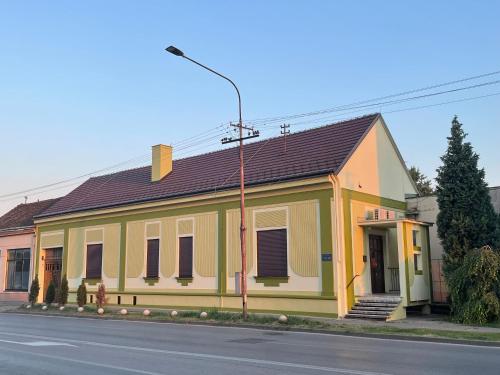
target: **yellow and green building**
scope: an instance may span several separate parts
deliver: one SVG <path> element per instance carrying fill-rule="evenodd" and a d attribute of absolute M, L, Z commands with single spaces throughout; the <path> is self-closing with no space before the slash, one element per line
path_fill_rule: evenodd
<path fill-rule="evenodd" d="M 398 308 L 392 317 L 403 317 L 406 307 L 430 304 L 428 225 L 406 218 L 406 198 L 417 193 L 406 167 L 381 115 L 374 114 L 289 135 L 286 139 L 274 138 L 245 145 L 248 306 L 250 310 L 326 316 L 345 316 L 359 298 L 376 295 L 398 297 Z M 242 301 L 238 293 L 241 267 L 239 233 L 240 221 L 238 148 L 232 148 L 186 158 L 173 160 L 171 146 L 157 145 L 152 147 L 152 165 L 89 179 L 36 218 L 37 241 L 34 272 L 39 275 L 42 291 L 46 291 L 45 275 L 59 264 L 69 281 L 70 301 L 76 300 L 76 288 L 84 279 L 91 298 L 100 283 L 105 283 L 109 304 L 155 307 L 239 309 Z"/>

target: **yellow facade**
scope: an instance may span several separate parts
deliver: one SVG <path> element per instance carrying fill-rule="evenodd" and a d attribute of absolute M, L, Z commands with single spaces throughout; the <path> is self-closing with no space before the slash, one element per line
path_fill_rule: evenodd
<path fill-rule="evenodd" d="M 419 223 L 405 221 L 405 194 L 416 192 L 404 165 L 383 122 L 380 118 L 337 174 L 247 188 L 245 225 L 247 229 L 246 237 L 249 308 L 255 311 L 271 311 L 334 316 L 344 315 L 354 302 L 355 296 L 371 294 L 370 267 L 366 260 L 368 252 L 368 235 L 373 234 L 383 236 L 385 266 L 399 269 L 401 293 L 408 305 L 430 302 L 427 233 Z M 43 273 L 43 255 L 46 248 L 63 247 L 63 271 L 67 273 L 70 284 L 70 298 L 74 301 L 76 288 L 86 276 L 86 249 L 89 244 L 101 243 L 103 247 L 102 281 L 106 285 L 111 304 L 158 306 L 190 308 L 213 307 L 232 310 L 240 308 L 241 299 L 235 294 L 238 282 L 235 277 L 241 270 L 239 195 L 237 189 L 195 196 L 71 214 L 36 221 L 40 232 L 35 272 Z M 257 231 L 286 229 L 287 253 L 287 277 L 273 278 L 259 277 Z M 179 277 L 179 242 L 182 237 L 193 237 L 193 277 L 188 280 Z M 159 278 L 147 278 L 147 244 L 149 239 L 159 239 Z M 365 224 L 368 212 L 378 209 L 394 211 L 394 224 Z M 418 247 L 413 245 L 414 230 L 419 231 Z M 164 149 L 157 149 L 156 159 L 161 160 Z M 90 294 L 98 286 L 88 282 Z M 157 171 L 155 179 L 168 172 Z M 386 273 L 386 284 L 390 281 Z"/>

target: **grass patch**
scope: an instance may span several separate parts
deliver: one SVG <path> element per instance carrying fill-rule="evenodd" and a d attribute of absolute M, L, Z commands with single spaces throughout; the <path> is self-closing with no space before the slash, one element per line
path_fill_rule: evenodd
<path fill-rule="evenodd" d="M 279 323 L 277 315 L 249 314 L 248 319 L 244 321 L 241 313 L 223 311 L 213 308 L 194 310 L 179 310 L 176 317 L 171 316 L 171 310 L 159 310 L 151 309 L 151 316 L 144 316 L 141 309 L 130 309 L 127 315 L 121 315 L 119 306 L 107 306 L 103 316 L 97 316 L 97 308 L 93 305 L 86 305 L 83 312 L 77 312 L 77 306 L 68 305 L 62 312 L 57 306 L 51 306 L 46 310 L 42 310 L 42 305 L 38 304 L 29 309 L 24 306 L 10 310 L 14 312 L 20 312 L 24 313 L 65 316 L 78 316 L 108 319 L 139 320 L 163 322 L 176 322 L 225 325 L 239 325 L 274 328 L 279 329 L 302 329 L 336 333 L 355 334 L 390 335 L 458 340 L 500 342 L 500 332 L 474 332 L 466 331 L 438 330 L 426 328 L 408 328 L 392 327 L 388 324 L 380 323 L 381 325 L 347 324 L 339 320 L 316 319 L 299 316 L 288 316 L 287 323 Z M 487 326 L 500 328 L 500 321 Z M 199 316 L 202 311 L 207 312 L 207 317 L 203 319 Z"/>

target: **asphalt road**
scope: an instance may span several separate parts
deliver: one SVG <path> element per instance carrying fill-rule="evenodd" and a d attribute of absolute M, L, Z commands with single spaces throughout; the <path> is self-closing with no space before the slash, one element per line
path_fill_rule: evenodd
<path fill-rule="evenodd" d="M 321 334 L 282 332 L 253 329 L 198 326 L 159 323 L 135 322 L 6 314 L 0 314 L 0 374 L 72 374 L 177 374 L 257 375 L 266 374 L 353 374 L 357 375 L 390 374 L 396 375 L 411 374 L 500 374 L 500 348 L 440 343 L 429 343 L 386 339 L 351 337 Z"/>

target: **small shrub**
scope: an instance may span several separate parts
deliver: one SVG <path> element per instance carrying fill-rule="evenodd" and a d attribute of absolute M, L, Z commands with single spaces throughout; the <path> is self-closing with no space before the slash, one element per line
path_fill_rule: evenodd
<path fill-rule="evenodd" d="M 67 304 L 68 299 L 68 295 L 69 291 L 68 282 L 66 274 L 65 274 L 62 279 L 61 284 L 59 291 L 59 298 L 58 303 L 63 306 Z"/>
<path fill-rule="evenodd" d="M 45 302 L 50 305 L 51 304 L 54 302 L 56 295 L 56 290 L 55 285 L 52 280 L 47 289 L 46 295 L 45 298 Z"/>
<path fill-rule="evenodd" d="M 79 307 L 83 307 L 86 304 L 87 300 L 87 292 L 84 280 L 82 279 L 81 283 L 78 288 L 77 291 L 77 303 Z"/>
<path fill-rule="evenodd" d="M 61 289 L 56 287 L 55 291 L 55 295 L 54 302 L 58 304 L 60 304 L 61 294 Z"/>
<path fill-rule="evenodd" d="M 29 303 L 32 305 L 34 305 L 37 301 L 39 294 L 40 288 L 39 284 L 38 275 L 35 275 L 35 277 L 32 282 L 30 287 L 29 298 Z"/>
<path fill-rule="evenodd" d="M 448 281 L 449 291 L 450 289 L 452 319 L 456 322 L 470 324 L 483 324 L 498 320 L 500 316 L 500 255 L 489 247 L 485 246 L 468 252 L 464 258 L 463 264 L 450 274 Z"/>
<path fill-rule="evenodd" d="M 106 303 L 106 296 L 105 285 L 103 284 L 99 284 L 96 296 L 96 304 L 98 308 L 104 308 L 104 306 Z"/>

